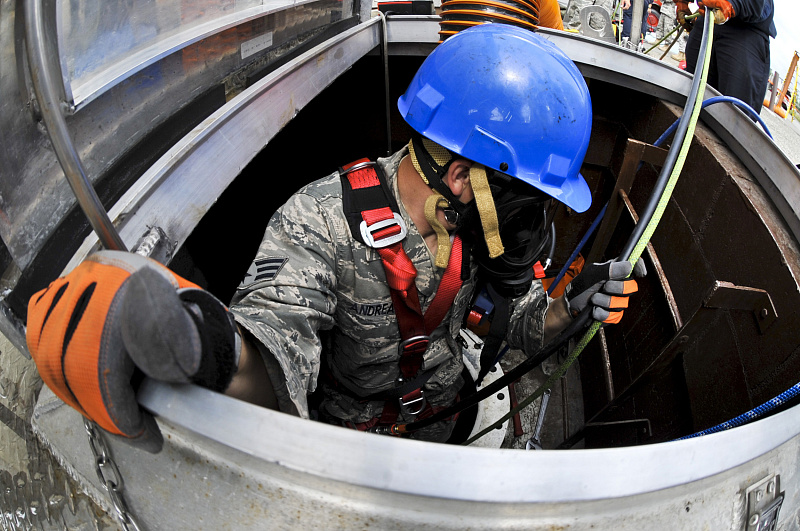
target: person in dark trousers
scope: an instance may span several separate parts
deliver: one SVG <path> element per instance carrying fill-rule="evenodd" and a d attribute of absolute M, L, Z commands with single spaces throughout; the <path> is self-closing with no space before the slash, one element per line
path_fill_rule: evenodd
<path fill-rule="evenodd" d="M 741 99 L 760 114 L 770 72 L 770 37 L 775 38 L 777 33 L 773 19 L 774 13 L 773 0 L 706 0 L 698 3 L 702 12 L 713 8 L 718 26 L 714 33 L 708 83 L 725 95 Z M 703 15 L 692 22 L 686 21 L 685 16 L 691 14 L 687 2 L 677 2 L 677 19 L 689 33 L 686 52 L 686 71 L 695 71 L 702 37 Z M 698 26 L 696 30 L 692 31 L 692 26 Z"/>
<path fill-rule="evenodd" d="M 622 38 L 631 38 L 632 22 L 633 8 L 631 0 L 621 0 L 621 4 L 620 6 L 623 10 L 623 23 Z M 638 43 L 643 38 L 647 31 L 648 12 L 654 0 L 644 0 L 641 29 L 640 30 L 641 33 L 638 39 L 630 39 Z"/>

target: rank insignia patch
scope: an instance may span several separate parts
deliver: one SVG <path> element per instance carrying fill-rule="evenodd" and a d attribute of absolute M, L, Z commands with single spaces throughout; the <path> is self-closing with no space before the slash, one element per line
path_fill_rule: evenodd
<path fill-rule="evenodd" d="M 289 258 L 281 257 L 275 258 L 264 258 L 255 260 L 250 266 L 239 288 L 244 288 L 258 282 L 272 280 L 276 277 Z"/>

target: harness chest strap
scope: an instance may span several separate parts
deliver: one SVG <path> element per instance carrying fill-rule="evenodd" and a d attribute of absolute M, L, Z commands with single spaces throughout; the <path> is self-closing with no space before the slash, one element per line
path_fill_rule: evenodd
<path fill-rule="evenodd" d="M 422 387 L 435 371 L 435 367 L 420 373 L 424 355 L 430 341 L 430 335 L 439 325 L 451 306 L 461 286 L 462 244 L 459 237 L 455 236 L 450 259 L 435 296 L 425 313 L 422 310 L 415 282 L 417 271 L 401 244 L 408 232 L 388 186 L 372 162 L 362 159 L 344 167 L 342 173 L 344 211 L 354 237 L 366 245 L 375 249 L 381 257 L 391 295 L 401 337 L 399 362 L 401 377 L 400 385 L 392 389 L 370 395 L 362 400 L 387 400 L 398 399 L 401 409 L 412 415 L 421 413 L 425 405 Z M 399 412 L 394 406 L 386 408 L 391 418 L 380 418 L 380 424 L 393 423 Z"/>

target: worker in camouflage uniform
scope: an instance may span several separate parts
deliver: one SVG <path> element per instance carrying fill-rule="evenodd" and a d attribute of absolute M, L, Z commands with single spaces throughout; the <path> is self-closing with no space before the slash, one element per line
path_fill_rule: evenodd
<path fill-rule="evenodd" d="M 661 3 L 654 2 L 652 9 L 658 11 L 658 22 L 655 31 L 655 36 L 659 41 L 667 35 L 677 26 L 676 13 L 676 9 L 673 0 L 663 0 Z M 669 43 L 674 38 L 674 34 L 669 38 Z"/>
<path fill-rule="evenodd" d="M 155 420 L 138 408 L 133 392 L 141 374 L 164 381 L 189 382 L 291 414 L 361 430 L 391 432 L 385 427 L 422 418 L 455 403 L 466 388 L 459 331 L 475 309 L 477 292 L 485 288 L 494 300 L 497 322 L 502 298 L 507 304 L 506 342 L 532 355 L 584 310 L 600 321 L 617 323 L 635 286 L 629 261 L 587 265 L 561 298 L 550 300 L 532 273 L 532 266 L 548 246 L 554 199 L 581 213 L 589 207 L 592 194 L 579 172 L 588 144 L 592 118 L 588 89 L 576 66 L 552 43 L 532 32 L 501 24 L 488 24 L 461 31 L 437 47 L 423 64 L 397 106 L 416 134 L 407 147 L 374 165 L 359 162 L 300 189 L 273 215 L 257 254 L 229 309 L 213 296 L 149 259 L 122 252 L 100 252 L 30 299 L 27 342 L 42 377 L 58 396 L 109 432 L 154 452 L 162 446 Z M 425 440 L 446 442 L 456 419 L 449 418 L 409 435 Z M 408 324 L 416 306 L 423 331 L 416 334 Z"/>

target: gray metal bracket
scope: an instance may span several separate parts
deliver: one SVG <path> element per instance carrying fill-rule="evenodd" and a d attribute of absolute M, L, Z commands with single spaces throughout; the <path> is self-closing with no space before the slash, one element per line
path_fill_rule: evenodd
<path fill-rule="evenodd" d="M 150 227 L 148 231 L 143 235 L 134 247 L 134 253 L 151 258 L 163 264 L 168 265 L 173 256 L 175 251 L 175 244 L 169 240 L 165 231 L 159 227 Z"/>
<path fill-rule="evenodd" d="M 593 38 L 612 43 L 616 43 L 611 19 L 607 10 L 601 6 L 593 5 L 587 5 L 581 9 L 580 13 L 581 29 L 580 31 L 582 35 Z"/>
<path fill-rule="evenodd" d="M 762 335 L 778 317 L 769 293 L 761 289 L 735 285 L 729 282 L 717 281 L 705 299 L 704 306 L 710 308 L 752 311 Z"/>
<path fill-rule="evenodd" d="M 776 474 L 771 474 L 748 488 L 745 492 L 747 509 L 744 531 L 776 531 L 780 509 L 784 498 L 784 493 L 780 491 L 780 476 Z"/>

